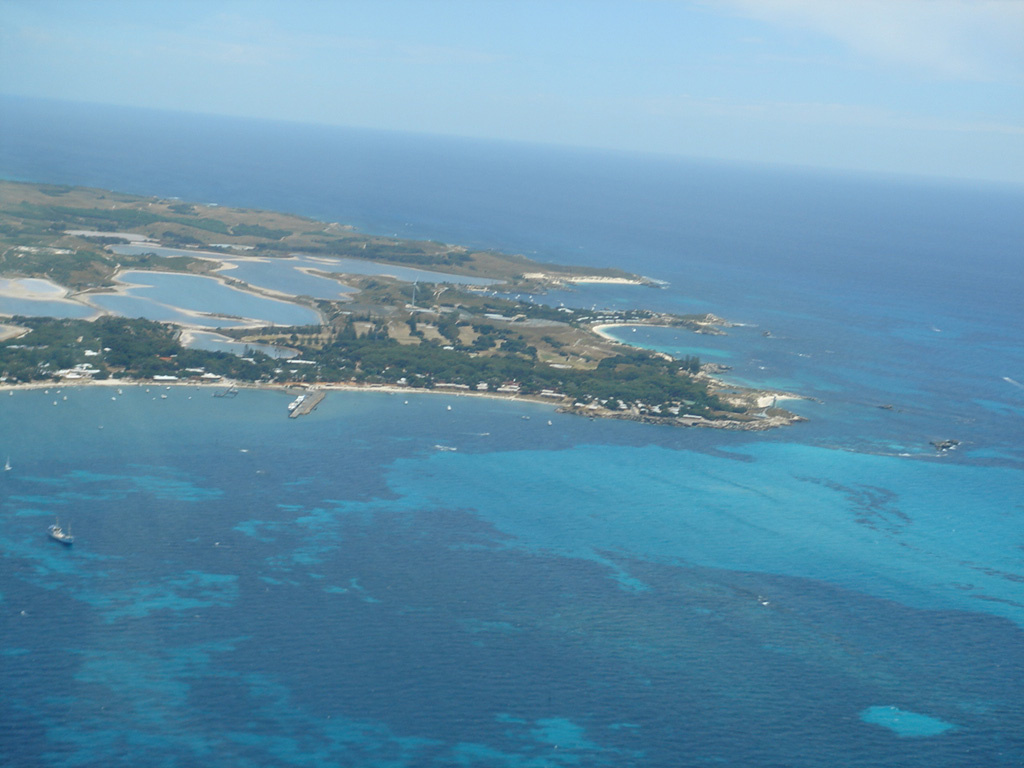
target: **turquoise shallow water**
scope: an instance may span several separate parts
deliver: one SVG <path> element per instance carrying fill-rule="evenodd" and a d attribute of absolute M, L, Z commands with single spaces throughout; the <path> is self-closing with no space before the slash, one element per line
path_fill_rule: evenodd
<path fill-rule="evenodd" d="M 955 726 L 940 720 L 916 713 L 903 711 L 895 707 L 872 707 L 864 711 L 861 716 L 864 721 L 884 726 L 903 736 L 936 736 L 949 730 Z"/>
<path fill-rule="evenodd" d="M 676 429 L 559 415 L 546 406 L 463 397 L 331 393 L 312 416 L 289 421 L 285 393 L 245 391 L 232 400 L 190 387 L 71 389 L 0 394 L 0 454 L 11 456 L 12 471 L 0 473 L 0 753 L 10 765 L 270 765 L 1015 766 L 1024 763 L 1024 446 L 1023 376 L 1019 192 L 709 166 L 693 163 L 206 118 L 4 102 L 0 174 L 292 211 L 367 228 L 527 253 L 544 260 L 624 267 L 667 281 L 667 289 L 592 286 L 537 298 L 556 304 L 715 313 L 744 324 L 716 337 L 654 328 L 615 331 L 631 343 L 726 363 L 730 380 L 793 390 L 812 398 L 788 404 L 810 421 L 768 434 Z M 76 545 L 64 549 L 44 536 L 54 516 L 74 527 Z M 960 439 L 956 451 L 938 453 L 929 441 Z M 189 152 L 165 152 L 188 137 Z"/>
<path fill-rule="evenodd" d="M 669 448 L 578 447 L 570 454 L 544 456 L 535 451 L 489 454 L 486 458 L 438 455 L 425 465 L 419 462 L 392 480 L 392 484 L 419 490 L 426 476 L 443 488 L 445 504 L 469 507 L 526 546 L 602 561 L 609 555 L 819 579 L 919 608 L 990 611 L 1022 624 L 1019 533 L 1020 472 L 951 466 L 939 461 L 865 455 L 836 455 L 838 451 L 774 442 L 727 449 L 712 455 Z M 523 478 L 515 497 L 486 491 L 498 474 Z M 531 493 L 536 497 L 522 509 L 522 496 Z M 969 521 L 961 512 L 971 509 Z"/>
<path fill-rule="evenodd" d="M 1020 472 L 857 454 L 741 435 L 656 428 L 554 414 L 549 407 L 445 396 L 331 393 L 312 418 L 287 420 L 284 393 L 245 391 L 233 399 L 212 398 L 212 389 L 178 386 L 21 391 L 0 400 L 0 427 L 14 468 L 2 476 L 4 669 L 8 689 L 0 738 L 28 763 L 73 764 L 88 759 L 132 764 L 195 759 L 218 765 L 307 764 L 310 750 L 330 764 L 373 764 L 382 753 L 398 764 L 518 765 L 525 759 L 571 764 L 671 764 L 685 751 L 696 766 L 712 761 L 815 765 L 823 754 L 835 765 L 925 765 L 937 755 L 1013 755 L 1024 720 L 1019 695 L 1023 674 L 1018 535 L 1020 511 L 1004 503 L 1019 488 Z M 56 516 L 73 526 L 77 543 L 69 550 L 46 540 L 44 526 Z M 954 510 L 969 503 L 973 517 L 966 531 Z"/>

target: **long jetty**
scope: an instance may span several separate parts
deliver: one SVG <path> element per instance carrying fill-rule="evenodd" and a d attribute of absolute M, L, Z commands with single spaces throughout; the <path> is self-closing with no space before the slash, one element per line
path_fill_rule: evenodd
<path fill-rule="evenodd" d="M 293 409 L 289 413 L 289 418 L 296 418 L 300 416 L 306 415 L 312 412 L 326 396 L 326 392 L 322 391 L 314 391 L 306 394 L 305 398 Z"/>

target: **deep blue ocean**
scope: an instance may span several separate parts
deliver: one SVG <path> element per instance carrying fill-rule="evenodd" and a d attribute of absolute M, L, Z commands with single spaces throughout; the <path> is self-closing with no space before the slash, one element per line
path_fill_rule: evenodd
<path fill-rule="evenodd" d="M 0 102 L 0 177 L 288 211 L 378 232 L 498 249 L 550 262 L 619 267 L 668 282 L 666 289 L 604 286 L 536 298 L 565 305 L 712 312 L 740 325 L 717 337 L 656 328 L 618 329 L 623 341 L 728 364 L 736 382 L 786 389 L 814 398 L 790 404 L 809 421 L 765 434 L 681 429 L 557 415 L 548 406 L 423 394 L 331 393 L 310 418 L 287 420 L 285 393 L 246 390 L 231 400 L 196 387 L 102 387 L 0 392 L 0 453 L 13 467 L 0 476 L 0 766 L 858 766 L 1024 766 L 1024 188 L 864 176 L 2 98 Z M 45 536 L 54 517 L 72 525 L 76 545 L 65 549 Z M 959 439 L 957 450 L 937 453 L 930 440 Z"/>

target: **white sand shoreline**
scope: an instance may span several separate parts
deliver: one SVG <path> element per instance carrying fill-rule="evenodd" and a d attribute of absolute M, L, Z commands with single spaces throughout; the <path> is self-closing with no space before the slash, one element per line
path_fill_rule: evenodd
<path fill-rule="evenodd" d="M 672 326 L 662 324 L 644 323 L 635 322 L 629 323 L 603 323 L 591 326 L 589 329 L 606 340 L 627 346 L 632 346 L 608 333 L 606 329 L 624 327 L 638 327 L 642 326 L 667 328 Z"/>
<path fill-rule="evenodd" d="M 566 283 L 577 284 L 600 284 L 642 286 L 648 283 L 645 279 L 628 277 L 592 275 L 553 274 L 545 272 L 529 272 L 523 274 L 523 279 L 547 282 L 558 285 Z"/>

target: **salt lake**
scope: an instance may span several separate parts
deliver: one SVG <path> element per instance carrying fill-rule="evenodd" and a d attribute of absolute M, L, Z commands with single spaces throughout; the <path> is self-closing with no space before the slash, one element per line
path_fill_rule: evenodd
<path fill-rule="evenodd" d="M 319 316 L 314 310 L 297 304 L 264 297 L 229 286 L 216 279 L 202 276 L 138 271 L 126 271 L 118 279 L 129 286 L 120 294 L 96 294 L 90 297 L 91 302 L 115 314 L 166 322 L 175 322 L 206 327 L 232 327 L 246 324 L 243 319 L 276 325 L 302 325 L 319 323 Z"/>

